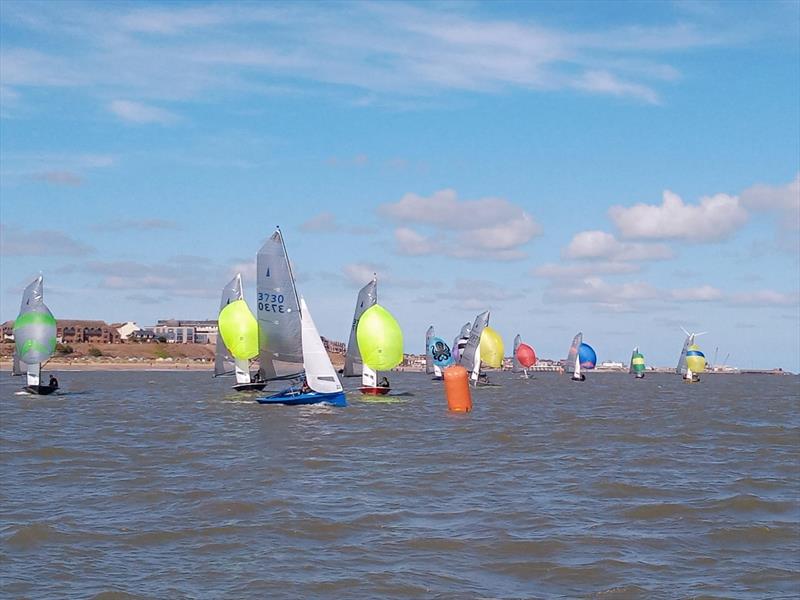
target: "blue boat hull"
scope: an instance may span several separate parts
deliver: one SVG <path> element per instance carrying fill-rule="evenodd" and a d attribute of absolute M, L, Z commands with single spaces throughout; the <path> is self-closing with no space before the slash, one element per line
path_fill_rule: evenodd
<path fill-rule="evenodd" d="M 285 390 L 273 395 L 255 398 L 259 404 L 305 405 L 325 403 L 333 406 L 342 407 L 348 406 L 344 392 L 338 392 L 325 394 L 312 391 L 305 393 L 293 392 L 289 390 Z"/>

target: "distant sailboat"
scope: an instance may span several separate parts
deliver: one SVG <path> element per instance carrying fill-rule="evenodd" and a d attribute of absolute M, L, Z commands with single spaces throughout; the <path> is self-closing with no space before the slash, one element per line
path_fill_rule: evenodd
<path fill-rule="evenodd" d="M 452 347 L 452 351 L 455 362 L 460 362 L 463 351 L 469 339 L 472 327 L 472 322 L 467 322 L 462 327 L 459 333 L 454 340 Z"/>
<path fill-rule="evenodd" d="M 536 364 L 537 358 L 534 349 L 521 341 L 521 337 L 518 333 L 514 340 L 512 367 L 512 372 L 517 373 L 522 373 L 523 378 L 529 379 L 528 369 Z"/>
<path fill-rule="evenodd" d="M 683 329 L 686 336 L 682 350 L 676 370 L 677 373 L 683 376 L 683 381 L 687 383 L 696 383 L 700 381 L 699 373 L 705 370 L 706 360 L 704 355 L 700 349 L 695 343 L 695 338 L 707 332 L 694 333 L 690 333 Z"/>
<path fill-rule="evenodd" d="M 277 229 L 259 251 L 257 258 L 257 284 L 260 376 L 265 381 L 294 380 L 296 384 L 273 395 L 257 398 L 258 403 L 295 405 L 306 404 L 327 403 L 337 406 L 346 406 L 346 400 L 341 384 L 328 356 L 304 299 L 298 295 L 281 231 Z"/>
<path fill-rule="evenodd" d="M 15 353 L 17 361 L 17 367 L 20 371 L 25 370 L 26 378 L 25 390 L 30 393 L 42 395 L 46 395 L 55 391 L 59 385 L 41 385 L 41 366 L 51 357 L 55 350 L 57 330 L 55 319 L 43 300 L 43 277 L 40 275 L 30 284 L 24 290 L 19 314 L 14 323 L 13 330 L 15 342 Z"/>
<path fill-rule="evenodd" d="M 643 355 L 639 351 L 638 345 L 632 352 L 629 369 L 629 373 L 634 374 L 636 379 L 641 379 L 645 377 L 645 360 Z"/>
<path fill-rule="evenodd" d="M 451 350 L 443 339 L 434 335 L 434 329 L 432 325 L 428 330 L 426 337 L 426 372 L 434 375 L 433 380 L 443 380 L 443 369 L 455 363 L 455 359 Z"/>
<path fill-rule="evenodd" d="M 357 327 L 357 341 L 362 361 L 362 385 L 359 390 L 365 395 L 386 395 L 390 390 L 387 380 L 380 383 L 377 380 L 378 372 L 391 370 L 403 361 L 403 336 L 400 326 L 388 310 L 379 304 L 375 304 L 362 314 Z"/>
<path fill-rule="evenodd" d="M 566 363 L 566 372 L 572 375 L 571 379 L 574 381 L 585 381 L 585 376 L 583 371 L 595 368 L 597 358 L 594 349 L 583 341 L 582 331 L 574 337 L 570 347 Z"/>
<path fill-rule="evenodd" d="M 375 276 L 372 281 L 367 284 L 360 290 L 357 298 L 351 330 L 346 352 L 344 368 L 342 372 L 345 377 L 353 377 L 362 375 L 362 360 L 357 341 L 357 329 L 359 321 L 364 312 L 377 303 L 377 280 Z"/>
<path fill-rule="evenodd" d="M 234 374 L 237 382 L 233 387 L 236 391 L 261 391 L 266 386 L 266 382 L 254 380 L 250 370 L 250 360 L 258 356 L 258 323 L 244 300 L 241 274 L 237 274 L 222 290 L 218 323 L 219 332 L 215 350 L 215 377 Z"/>
<path fill-rule="evenodd" d="M 480 371 L 482 363 L 495 368 L 501 367 L 503 358 L 503 344 L 499 334 L 488 326 L 490 313 L 486 311 L 477 316 L 471 328 L 468 339 L 460 356 L 459 363 L 466 368 L 470 376 L 470 381 L 474 386 L 481 385 L 496 385 L 488 383 L 488 378 Z"/>

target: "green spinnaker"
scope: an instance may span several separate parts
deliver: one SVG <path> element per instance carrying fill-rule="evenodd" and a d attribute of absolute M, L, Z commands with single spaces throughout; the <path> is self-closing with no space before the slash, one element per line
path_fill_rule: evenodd
<path fill-rule="evenodd" d="M 219 331 L 223 341 L 233 357 L 240 359 L 248 360 L 253 358 L 259 354 L 258 335 L 258 322 L 244 300 L 236 300 L 225 306 L 220 313 L 218 320 Z"/>
<path fill-rule="evenodd" d="M 390 370 L 402 362 L 403 358 L 403 335 L 400 326 L 391 314 L 379 304 L 375 304 L 364 312 L 359 319 L 356 336 L 359 349 L 363 362 L 375 371 Z"/>

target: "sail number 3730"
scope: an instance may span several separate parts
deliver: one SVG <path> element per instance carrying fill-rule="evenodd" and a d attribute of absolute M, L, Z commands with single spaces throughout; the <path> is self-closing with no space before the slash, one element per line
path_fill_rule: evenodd
<path fill-rule="evenodd" d="M 278 294 L 258 293 L 258 310 L 266 312 L 285 313 L 286 311 L 284 304 L 284 295 Z"/>

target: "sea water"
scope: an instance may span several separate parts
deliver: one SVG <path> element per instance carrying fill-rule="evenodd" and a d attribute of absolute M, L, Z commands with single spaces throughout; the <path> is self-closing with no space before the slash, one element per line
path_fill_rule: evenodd
<path fill-rule="evenodd" d="M 19 396 L 20 378 L 1 377 L 0 595 L 9 598 L 679 598 L 796 598 L 800 589 L 800 389 L 798 377 L 705 375 L 700 385 L 686 385 L 675 375 L 648 375 L 643 381 L 624 375 L 590 373 L 583 384 L 549 373 L 525 381 L 506 373 L 491 376 L 503 386 L 474 390 L 471 414 L 448 414 L 441 384 L 422 374 L 389 374 L 398 396 L 372 403 L 350 393 L 348 408 L 261 406 L 204 372 L 61 372 L 57 396 Z"/>

